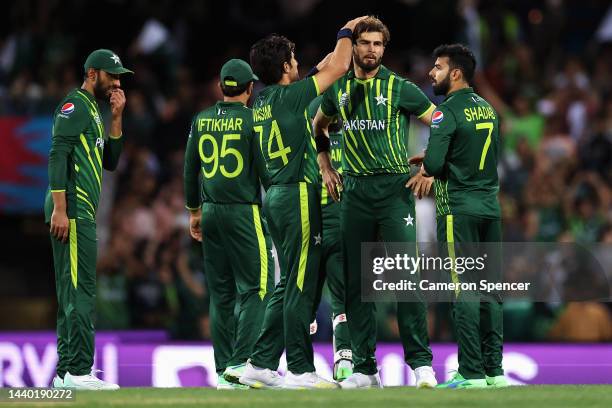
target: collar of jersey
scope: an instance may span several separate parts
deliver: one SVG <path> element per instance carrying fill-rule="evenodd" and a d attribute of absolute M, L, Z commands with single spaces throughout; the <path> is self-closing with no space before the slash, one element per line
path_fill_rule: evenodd
<path fill-rule="evenodd" d="M 218 101 L 217 103 L 222 105 L 239 106 L 244 106 L 241 102 L 237 101 Z"/>
<path fill-rule="evenodd" d="M 389 79 L 391 73 L 385 66 L 381 64 L 379 69 L 375 77 L 372 78 L 382 79 L 384 80 Z M 355 76 L 354 70 L 350 70 L 347 77 L 348 79 L 352 79 L 356 77 Z M 363 80 L 361 81 L 365 81 L 367 80 Z"/>
<path fill-rule="evenodd" d="M 87 97 L 89 101 L 93 103 L 96 107 L 97 106 L 97 102 L 94 96 L 91 94 L 86 90 L 82 88 L 76 88 L 74 92 L 79 93 Z"/>
<path fill-rule="evenodd" d="M 472 87 L 466 87 L 468 88 L 463 88 L 458 90 L 451 93 L 446 96 L 445 101 L 449 100 L 452 97 L 456 95 L 467 93 L 472 93 L 474 92 Z"/>

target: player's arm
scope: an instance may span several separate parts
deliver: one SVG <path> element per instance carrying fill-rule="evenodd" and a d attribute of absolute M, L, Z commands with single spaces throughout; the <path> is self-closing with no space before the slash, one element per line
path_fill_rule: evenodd
<path fill-rule="evenodd" d="M 51 235 L 62 242 L 67 242 L 69 230 L 69 222 L 67 214 L 66 191 L 68 176 L 68 158 L 72 150 L 77 143 L 78 139 L 77 135 L 70 136 L 58 135 L 53 135 L 52 139 L 52 143 L 49 155 L 48 169 L 50 189 L 54 206 L 50 222 L 50 231 Z"/>
<path fill-rule="evenodd" d="M 323 183 L 326 187 L 328 192 L 334 201 L 339 201 L 342 188 L 342 180 L 340 175 L 333 166 L 331 160 L 330 153 L 329 126 L 333 118 L 323 113 L 322 109 L 324 104 L 327 106 L 326 98 L 328 93 L 325 94 L 321 107 L 318 110 L 313 123 L 313 128 L 317 150 L 317 162 L 319 166 L 322 177 Z"/>
<path fill-rule="evenodd" d="M 352 51 L 352 31 L 356 24 L 366 17 L 361 17 L 350 21 L 339 32 L 336 47 L 332 53 L 327 55 L 309 74 L 307 78 L 294 82 L 287 87 L 283 99 L 283 104 L 286 109 L 302 116 L 304 112 L 313 100 L 327 89 L 339 78 L 347 72 L 350 66 Z M 317 67 L 321 67 L 320 72 Z"/>
<path fill-rule="evenodd" d="M 320 63 L 322 67 L 314 76 L 315 83 L 317 86 L 319 94 L 323 92 L 349 70 L 352 58 L 352 32 L 357 24 L 368 16 L 362 16 L 346 23 L 338 33 L 336 46 L 329 59 L 325 64 L 325 58 Z"/>
<path fill-rule="evenodd" d="M 51 235 L 62 242 L 67 242 L 69 231 L 69 222 L 67 214 L 66 189 L 70 169 L 68 168 L 69 156 L 74 148 L 79 142 L 79 137 L 89 122 L 88 109 L 77 98 L 66 102 L 74 104 L 74 109 L 69 113 L 62 112 L 55 117 L 48 167 L 49 185 L 54 206 L 50 222 L 50 231 Z"/>
<path fill-rule="evenodd" d="M 253 134 L 251 147 L 255 170 L 258 178 L 261 184 L 266 192 L 271 184 L 269 175 L 267 170 L 266 165 L 265 159 L 262 153 L 259 145 L 257 137 Z"/>
<path fill-rule="evenodd" d="M 426 111 L 416 117 L 425 125 L 428 126 L 432 125 L 431 124 L 431 120 L 432 114 L 436 108 L 435 104 L 431 103 L 429 107 Z"/>
<path fill-rule="evenodd" d="M 428 126 L 430 125 L 432 112 L 435 110 L 435 106 L 419 88 L 411 82 L 402 79 L 400 91 L 400 108 L 409 114 L 414 115 L 423 123 Z M 407 181 L 406 187 L 412 189 L 414 193 L 419 199 L 428 194 L 433 183 L 433 178 L 426 175 L 421 166 L 421 170 Z M 409 158 L 409 164 L 416 165 L 421 164 L 424 157 L 423 153 Z"/>
<path fill-rule="evenodd" d="M 431 116 L 436 107 L 422 91 L 420 88 L 410 81 L 403 80 L 400 92 L 400 108 L 404 110 L 407 113 L 415 116 L 423 123 L 428 126 L 431 124 Z"/>
<path fill-rule="evenodd" d="M 110 101 L 112 117 L 108 140 L 103 152 L 103 168 L 110 171 L 114 171 L 118 164 L 123 147 L 122 126 L 122 113 L 125 106 L 126 100 L 123 90 L 119 89 L 114 89 L 111 94 Z"/>
<path fill-rule="evenodd" d="M 192 124 L 187 143 L 184 161 L 184 183 L 185 205 L 190 213 L 190 233 L 193 238 L 201 242 L 202 240 L 200 225 L 201 217 L 201 206 L 199 190 L 199 184 L 200 160 L 198 150 L 198 138 L 194 130 L 193 122 Z"/>
<path fill-rule="evenodd" d="M 437 177 L 442 176 L 446 165 L 446 158 L 451 140 L 453 135 L 456 130 L 456 120 L 452 111 L 442 106 L 437 108 L 433 115 L 434 119 L 430 127 L 430 135 L 423 163 L 423 168 L 426 175 Z"/>

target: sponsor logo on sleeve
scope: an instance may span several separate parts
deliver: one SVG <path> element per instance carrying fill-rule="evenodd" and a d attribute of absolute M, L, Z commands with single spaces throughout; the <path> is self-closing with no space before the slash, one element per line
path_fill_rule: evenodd
<path fill-rule="evenodd" d="M 63 105 L 61 109 L 61 113 L 65 115 L 68 115 L 74 112 L 75 108 L 74 104 L 69 102 Z"/>
<path fill-rule="evenodd" d="M 431 123 L 436 125 L 442 122 L 444 118 L 443 112 L 439 111 L 435 111 L 432 117 Z"/>

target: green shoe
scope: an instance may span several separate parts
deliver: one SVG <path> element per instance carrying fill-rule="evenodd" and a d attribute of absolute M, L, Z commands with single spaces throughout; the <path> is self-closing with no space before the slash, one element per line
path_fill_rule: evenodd
<path fill-rule="evenodd" d="M 249 389 L 249 387 L 245 385 L 232 383 L 226 380 L 225 379 L 223 375 L 219 375 L 218 378 L 217 390 L 244 390 Z"/>
<path fill-rule="evenodd" d="M 448 381 L 437 385 L 436 388 L 448 388 L 452 389 L 469 388 L 487 388 L 487 383 L 486 379 L 465 379 L 462 375 L 457 372 L 454 377 L 453 377 Z"/>
<path fill-rule="evenodd" d="M 342 349 L 337 351 L 334 355 L 333 380 L 340 382 L 344 380 L 353 374 L 352 350 L 347 349 Z"/>
<path fill-rule="evenodd" d="M 223 373 L 224 379 L 229 382 L 235 384 L 240 384 L 239 379 L 243 374 L 247 363 L 227 367 Z"/>
<path fill-rule="evenodd" d="M 344 380 L 353 374 L 353 369 L 352 362 L 348 360 L 341 360 L 336 364 L 336 368 L 334 374 L 334 380 L 339 381 L 339 382 Z"/>
<path fill-rule="evenodd" d="M 508 387 L 508 383 L 504 375 L 498 375 L 500 376 L 495 376 L 491 377 L 487 376 L 486 377 L 487 386 L 490 388 L 501 388 Z"/>

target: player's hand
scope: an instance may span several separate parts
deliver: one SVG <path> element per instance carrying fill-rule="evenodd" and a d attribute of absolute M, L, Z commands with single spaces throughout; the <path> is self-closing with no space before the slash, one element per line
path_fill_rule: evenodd
<path fill-rule="evenodd" d="M 65 211 L 58 211 L 54 210 L 51 217 L 50 227 L 50 231 L 51 235 L 63 243 L 67 242 L 69 234 L 69 220 Z"/>
<path fill-rule="evenodd" d="M 200 242 L 202 242 L 201 226 L 201 210 L 196 211 L 198 212 L 191 212 L 190 215 L 190 235 L 196 240 Z"/>
<path fill-rule="evenodd" d="M 342 191 L 343 187 L 341 175 L 332 167 L 328 169 L 321 171 L 323 182 L 328 192 L 331 196 L 334 201 L 339 202 L 340 200 L 340 194 Z"/>
<path fill-rule="evenodd" d="M 110 101 L 111 111 L 113 116 L 121 116 L 126 103 L 126 98 L 123 90 L 119 88 L 116 88 L 111 91 Z"/>
<path fill-rule="evenodd" d="M 424 155 L 424 152 L 417 155 L 413 156 L 409 158 L 409 164 L 414 165 L 421 165 L 424 159 L 425 153 Z"/>
<path fill-rule="evenodd" d="M 426 176 L 423 169 L 421 167 L 421 171 L 411 178 L 406 184 L 406 188 L 411 188 L 415 196 L 419 199 L 429 194 L 432 185 L 434 181 L 434 177 Z"/>
<path fill-rule="evenodd" d="M 356 18 L 347 22 L 344 26 L 343 28 L 347 28 L 353 31 L 356 25 L 360 22 L 364 20 L 370 16 L 362 16 L 357 18 Z"/>

